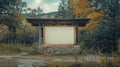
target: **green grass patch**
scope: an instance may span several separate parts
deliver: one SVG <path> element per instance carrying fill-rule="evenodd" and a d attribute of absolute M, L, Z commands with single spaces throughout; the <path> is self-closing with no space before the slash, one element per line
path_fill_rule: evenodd
<path fill-rule="evenodd" d="M 0 47 L 0 54 L 15 54 L 23 52 L 31 52 L 33 46 L 34 47 L 37 45 L 29 45 L 17 44 L 18 45 L 14 44 L 1 44 Z"/>

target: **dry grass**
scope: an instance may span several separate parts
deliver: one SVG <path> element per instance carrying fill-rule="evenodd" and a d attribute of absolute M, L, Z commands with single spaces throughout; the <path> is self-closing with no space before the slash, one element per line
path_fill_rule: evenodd
<path fill-rule="evenodd" d="M 119 54 L 120 52 L 120 45 L 119 43 L 118 48 Z"/>
<path fill-rule="evenodd" d="M 84 57 L 80 60 L 83 62 L 51 62 L 47 64 L 49 65 L 45 67 L 120 67 L 120 59 L 118 54 L 112 54 L 111 56 L 103 55 L 100 53 L 99 53 L 101 57 L 99 61 L 94 61 L 95 59 L 90 60 L 92 61 L 85 61 L 85 57 Z M 0 45 L 0 54 L 13 54 L 11 53 L 15 54 L 14 53 L 24 52 L 31 51 L 31 50 L 33 46 L 18 45 Z M 20 63 L 14 60 L 11 61 L 7 60 L 2 60 L 4 61 L 0 61 L 0 67 L 18 67 L 16 66 Z M 78 60 L 80 59 L 76 59 L 76 61 Z"/>
<path fill-rule="evenodd" d="M 0 62 L 0 67 L 17 67 L 19 65 L 17 64 L 21 64 L 20 63 L 14 60 L 3 60 L 1 61 Z"/>
<path fill-rule="evenodd" d="M 84 56 L 80 59 L 81 58 L 76 59 L 76 62 L 72 62 L 66 61 L 68 62 L 64 61 L 56 61 L 58 62 L 54 61 L 50 61 L 50 60 L 56 59 L 61 57 L 51 57 L 47 58 L 45 57 L 41 59 L 44 59 L 49 60 L 48 62 L 46 61 L 47 62 L 45 66 L 41 66 L 41 65 L 38 67 L 120 67 L 120 59 L 118 55 L 112 55 L 112 57 L 106 56 L 104 55 L 100 57 L 100 59 L 95 61 L 95 58 L 89 61 L 86 61 Z M 0 67 L 18 67 L 16 66 L 20 63 L 14 60 L 2 60 L 4 61 L 0 61 Z M 66 58 L 66 60 L 67 60 L 69 56 L 64 58 Z M 82 61 L 77 61 L 77 60 L 81 60 Z M 37 57 L 40 59 L 42 58 Z M 63 58 L 65 57 L 61 58 L 62 59 L 65 59 Z M 33 66 L 36 67 L 38 66 Z M 30 59 L 29 57 L 28 59 Z"/>
<path fill-rule="evenodd" d="M 48 67 L 120 67 L 120 63 L 117 63 L 117 64 L 113 62 L 108 62 L 102 61 L 104 62 L 98 62 L 100 63 L 93 61 L 89 62 L 85 62 L 79 63 L 72 63 L 68 62 L 70 63 L 66 62 L 62 62 L 58 63 L 49 64 Z"/>
<path fill-rule="evenodd" d="M 83 62 L 59 62 L 49 63 L 48 67 L 120 67 L 120 59 L 118 55 L 114 55 L 111 57 L 105 56 L 101 56 L 100 60 L 98 61 L 94 61 L 94 59 L 92 59 L 91 61 L 87 61 L 83 60 L 85 59 L 83 56 L 82 61 Z M 111 60 L 111 58 L 112 58 L 112 59 Z"/>
<path fill-rule="evenodd" d="M 19 44 L 19 45 L 6 44 L 1 44 L 0 47 L 0 52 L 1 56 L 3 54 L 16 54 L 22 52 L 28 52 L 32 50 L 32 46 L 27 46 Z"/>

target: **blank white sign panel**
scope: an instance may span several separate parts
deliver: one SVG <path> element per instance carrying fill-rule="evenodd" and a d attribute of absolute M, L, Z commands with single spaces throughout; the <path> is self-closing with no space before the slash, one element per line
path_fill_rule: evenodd
<path fill-rule="evenodd" d="M 56 27 L 58 26 L 55 27 L 45 26 L 45 44 L 74 44 L 75 43 L 74 40 L 74 27 Z"/>

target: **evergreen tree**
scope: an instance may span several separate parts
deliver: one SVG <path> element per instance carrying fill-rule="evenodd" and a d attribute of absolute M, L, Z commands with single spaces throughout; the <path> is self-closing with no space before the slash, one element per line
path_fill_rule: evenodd
<path fill-rule="evenodd" d="M 21 1 L 22 0 L 0 0 L 0 5 L 1 3 L 0 8 L 0 16 L 1 20 L 0 18 L 0 24 L 3 24 L 7 26 L 9 31 L 9 39 L 12 40 L 8 42 L 14 42 L 15 44 L 16 36 L 16 29 L 20 27 L 22 25 L 22 21 L 26 19 L 22 16 L 21 12 L 22 14 L 23 9 L 26 5 L 26 3 Z"/>
<path fill-rule="evenodd" d="M 20 0 L 0 0 L 0 16 L 3 15 L 8 14 L 6 15 L 10 15 L 14 12 L 18 12 L 21 13 L 22 12 L 24 7 L 26 7 L 26 3 Z"/>
<path fill-rule="evenodd" d="M 73 10 L 71 6 L 70 8 L 70 0 L 61 0 L 61 1 L 58 8 L 58 14 L 57 14 L 59 18 L 73 18 L 74 17 L 72 13 L 72 9 Z"/>
<path fill-rule="evenodd" d="M 120 18 L 120 0 L 90 0 L 91 2 L 92 9 L 93 7 L 95 12 L 96 11 L 102 13 L 103 15 L 100 19 L 99 17 L 99 22 L 100 22 L 94 30 L 94 31 L 91 32 L 87 31 L 88 32 L 84 31 L 79 31 L 84 33 L 81 34 L 80 32 L 80 37 L 83 36 L 85 36 L 79 41 L 83 41 L 85 46 L 83 47 L 90 49 L 90 48 L 94 48 L 95 51 L 100 50 L 101 50 L 101 52 L 109 53 L 119 50 L 117 49 L 118 47 L 118 42 L 120 38 L 120 20 L 119 22 Z M 88 28 L 90 27 L 89 25 Z"/>
<path fill-rule="evenodd" d="M 96 46 L 94 47 L 97 48 L 101 49 L 102 52 L 109 52 L 116 51 L 117 49 L 118 43 L 120 36 L 120 21 L 119 23 L 120 17 L 120 0 L 104 0 L 100 1 L 102 0 L 97 1 L 99 0 L 94 0 L 94 3 L 92 4 L 95 4 L 96 10 L 102 11 L 104 14 L 104 16 L 102 17 L 100 25 L 97 27 L 94 33 L 93 38 L 96 40 L 92 43 Z"/>

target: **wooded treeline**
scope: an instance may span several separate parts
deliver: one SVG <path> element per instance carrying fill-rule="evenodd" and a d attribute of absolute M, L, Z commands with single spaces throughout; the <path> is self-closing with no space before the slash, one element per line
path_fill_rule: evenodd
<path fill-rule="evenodd" d="M 117 51 L 119 42 L 120 40 L 120 0 L 61 0 L 61 2 L 59 4 L 58 11 L 55 16 L 55 18 L 89 18 L 91 19 L 89 23 L 84 27 L 80 27 L 80 34 L 79 38 L 80 40 L 80 44 L 82 48 L 90 49 L 94 51 L 109 52 Z M 26 3 L 20 0 L 0 0 L 0 39 L 0 43 L 19 43 L 28 44 L 32 44 L 36 42 L 38 43 L 38 28 L 36 27 L 31 26 L 26 20 L 25 17 L 38 17 L 40 18 L 43 12 L 43 10 L 39 7 L 36 9 L 32 9 L 28 7 Z"/>
<path fill-rule="evenodd" d="M 73 14 L 76 15 L 81 18 L 85 18 L 87 17 L 91 19 L 90 23 L 85 26 L 86 27 L 81 28 L 80 33 L 80 42 L 83 49 L 85 48 L 90 49 L 94 51 L 107 52 L 113 52 L 118 50 L 118 45 L 120 42 L 119 43 L 120 35 L 120 0 L 71 0 L 72 2 L 71 1 L 71 5 L 73 8 Z"/>
<path fill-rule="evenodd" d="M 35 42 L 37 42 L 38 38 L 38 33 L 37 29 L 38 31 L 37 27 L 30 26 L 32 25 L 26 21 L 26 17 L 35 17 L 35 15 L 38 16 L 42 13 L 42 9 L 39 7 L 35 9 L 32 9 L 26 6 L 28 5 L 24 2 L 20 0 L 0 0 L 0 26 L 1 24 L 0 29 L 0 43 L 15 43 L 13 44 L 18 43 L 27 44 L 31 44 Z"/>

